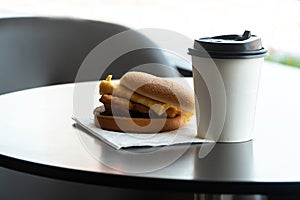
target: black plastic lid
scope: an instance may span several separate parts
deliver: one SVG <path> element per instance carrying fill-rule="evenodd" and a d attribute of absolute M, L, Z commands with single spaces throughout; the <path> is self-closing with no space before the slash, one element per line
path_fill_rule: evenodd
<path fill-rule="evenodd" d="M 190 47 L 188 54 L 201 57 L 224 58 L 252 58 L 265 57 L 267 54 L 267 50 L 262 47 L 261 39 L 255 35 L 251 35 L 251 31 L 246 31 L 241 35 L 224 35 L 212 37 L 208 37 L 202 38 L 194 41 L 194 47 L 192 50 Z"/>

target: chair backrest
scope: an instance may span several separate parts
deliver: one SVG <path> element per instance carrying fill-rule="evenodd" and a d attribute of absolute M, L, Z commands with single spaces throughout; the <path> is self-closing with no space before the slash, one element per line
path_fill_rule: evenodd
<path fill-rule="evenodd" d="M 0 94 L 30 88 L 47 85 L 63 83 L 74 82 L 78 70 L 81 64 L 90 51 L 100 43 L 106 39 L 118 33 L 128 30 L 130 28 L 115 24 L 96 21 L 72 19 L 58 18 L 31 17 L 29 18 L 14 18 L 0 19 Z M 134 51 L 122 56 L 109 66 L 109 71 L 113 70 L 115 78 L 119 78 L 133 67 L 145 63 L 155 63 L 168 64 L 161 52 L 154 50 L 148 49 L 141 51 Z M 95 74 L 84 78 L 87 80 L 99 80 L 99 75 Z M 169 76 L 168 72 L 157 72 L 162 76 Z M 145 43 L 152 42 L 145 38 Z"/>

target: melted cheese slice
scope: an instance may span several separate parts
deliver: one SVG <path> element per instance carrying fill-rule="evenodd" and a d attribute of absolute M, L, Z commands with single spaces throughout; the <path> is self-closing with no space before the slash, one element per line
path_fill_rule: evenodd
<path fill-rule="evenodd" d="M 124 98 L 129 99 L 132 101 L 139 103 L 148 107 L 153 110 L 156 114 L 160 115 L 164 114 L 169 108 L 177 110 L 175 111 L 180 113 L 180 111 L 176 107 L 172 106 L 169 104 L 163 103 L 152 99 L 141 95 L 130 90 L 116 83 L 113 83 L 109 80 L 104 80 L 106 81 L 101 81 L 100 88 L 100 94 L 108 94 Z"/>

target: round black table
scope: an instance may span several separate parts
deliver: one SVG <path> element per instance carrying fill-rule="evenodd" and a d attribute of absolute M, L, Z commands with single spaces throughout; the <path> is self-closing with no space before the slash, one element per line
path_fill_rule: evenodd
<path fill-rule="evenodd" d="M 7 94 L 0 96 L 0 166 L 19 171 L 51 178 L 91 184 L 118 187 L 140 189 L 161 190 L 171 192 L 211 193 L 218 194 L 279 194 L 300 195 L 300 147 L 299 143 L 300 137 L 300 70 L 269 63 L 265 63 L 262 70 L 254 129 L 255 137 L 253 141 L 238 143 L 219 143 L 214 148 L 205 158 L 198 158 L 199 149 L 203 144 L 179 145 L 151 148 L 150 147 L 115 150 L 75 124 L 71 118 L 73 114 L 73 100 L 74 84 L 68 84 L 36 88 Z M 159 149 L 160 153 L 156 160 L 164 160 L 180 151 L 185 151 L 178 159 L 164 167 L 143 172 L 135 173 L 130 167 L 134 167 L 151 169 L 151 163 L 142 159 L 133 159 L 129 155 L 136 153 L 155 151 Z M 192 78 L 186 78 L 187 81 L 192 82 Z"/>

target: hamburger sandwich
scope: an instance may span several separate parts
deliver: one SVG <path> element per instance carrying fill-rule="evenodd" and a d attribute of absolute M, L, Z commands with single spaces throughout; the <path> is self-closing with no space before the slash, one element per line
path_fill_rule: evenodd
<path fill-rule="evenodd" d="M 194 113 L 194 99 L 191 91 L 179 84 L 168 79 L 158 77 L 142 72 L 128 72 L 123 75 L 118 83 L 111 81 L 112 75 L 107 76 L 106 80 L 101 81 L 99 88 L 99 92 L 101 96 L 100 101 L 104 105 L 97 107 L 94 111 L 94 116 L 95 124 L 99 127 L 106 130 L 126 132 L 149 133 L 169 131 L 177 129 L 185 124 L 191 117 Z"/>

